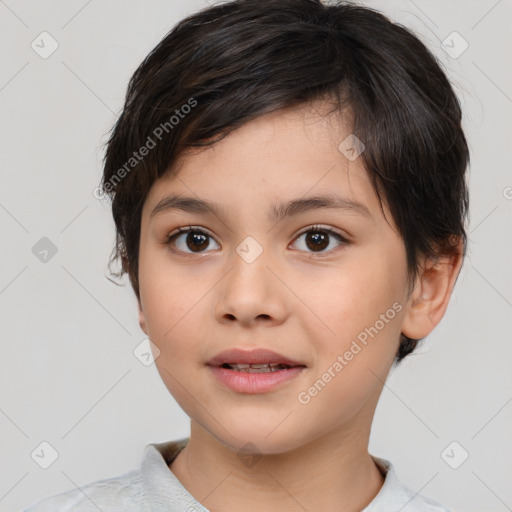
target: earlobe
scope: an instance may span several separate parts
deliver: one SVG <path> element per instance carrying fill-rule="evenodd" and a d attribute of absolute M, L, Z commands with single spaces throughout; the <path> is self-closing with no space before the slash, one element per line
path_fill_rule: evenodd
<path fill-rule="evenodd" d="M 414 289 L 408 301 L 402 325 L 402 333 L 412 339 L 420 339 L 426 337 L 436 326 L 440 322 L 446 311 L 456 280 L 461 268 L 463 260 L 462 251 L 441 257 L 434 261 L 428 259 L 423 266 L 423 270 L 417 278 Z"/>
<path fill-rule="evenodd" d="M 143 332 L 147 335 L 148 335 L 148 330 L 147 328 L 145 316 L 143 311 L 142 308 L 140 298 L 137 302 L 138 304 L 138 308 L 139 324 Z"/>

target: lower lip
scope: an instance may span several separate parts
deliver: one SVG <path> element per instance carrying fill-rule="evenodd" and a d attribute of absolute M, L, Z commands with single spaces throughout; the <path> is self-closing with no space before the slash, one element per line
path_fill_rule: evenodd
<path fill-rule="evenodd" d="M 256 373 L 257 372 L 246 372 L 228 369 L 220 367 L 209 366 L 216 378 L 225 385 L 236 392 L 247 393 L 262 393 L 270 391 L 279 385 L 298 376 L 305 367 L 294 367 L 277 371 Z"/>

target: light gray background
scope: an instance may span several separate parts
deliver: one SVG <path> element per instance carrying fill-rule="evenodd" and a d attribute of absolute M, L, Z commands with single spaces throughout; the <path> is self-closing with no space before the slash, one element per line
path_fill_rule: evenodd
<path fill-rule="evenodd" d="M 188 436 L 188 420 L 163 385 L 154 366 L 144 366 L 132 352 L 145 337 L 137 322 L 135 299 L 129 285 L 117 287 L 106 279 L 106 266 L 115 235 L 108 205 L 92 196 L 101 176 L 102 145 L 122 106 L 127 82 L 138 64 L 180 18 L 208 5 L 203 0 L 143 1 L 109 0 L 38 1 L 0 0 L 0 36 L 4 54 L 0 64 L 1 137 L 2 141 L 0 207 L 2 261 L 0 267 L 1 354 L 0 361 L 0 510 L 16 511 L 37 499 L 138 467 L 145 444 Z M 445 318 L 429 337 L 424 347 L 390 375 L 377 410 L 369 452 L 392 460 L 403 483 L 457 511 L 512 511 L 511 422 L 512 418 L 511 239 L 512 182 L 511 167 L 511 1 L 421 1 L 398 1 L 364 3 L 385 12 L 394 20 L 414 29 L 442 62 L 463 103 L 465 127 L 473 160 L 469 179 L 471 195 L 470 249 Z M 51 444 L 60 456 L 48 469 L 42 469 L 30 456 L 43 440 Z M 440 454 L 455 440 L 470 456 L 458 469 L 451 469 Z M 45 60 L 30 47 L 42 31 L 48 31 L 60 47 Z M 457 59 L 449 56 L 440 43 L 455 30 L 470 46 Z M 42 237 L 49 237 L 59 251 L 44 264 L 31 251 Z M 451 459 L 461 456 L 457 447 Z"/>

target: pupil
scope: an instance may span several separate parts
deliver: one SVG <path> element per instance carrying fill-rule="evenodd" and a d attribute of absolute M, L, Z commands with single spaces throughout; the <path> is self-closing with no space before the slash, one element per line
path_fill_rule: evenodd
<path fill-rule="evenodd" d="M 306 236 L 306 243 L 311 242 L 314 244 L 311 248 L 308 243 L 309 248 L 323 249 L 328 246 L 327 238 L 328 238 L 327 234 L 323 233 L 316 231 L 318 232 L 312 232 Z"/>
<path fill-rule="evenodd" d="M 196 232 L 190 232 L 187 236 L 187 246 L 192 250 L 199 249 L 203 249 L 208 246 L 207 237 L 206 235 Z M 198 244 L 194 243 L 199 240 Z"/>

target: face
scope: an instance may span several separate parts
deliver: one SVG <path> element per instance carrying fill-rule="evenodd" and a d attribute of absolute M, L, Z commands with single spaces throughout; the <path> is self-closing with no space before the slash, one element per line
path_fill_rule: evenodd
<path fill-rule="evenodd" d="M 154 183 L 142 210 L 139 267 L 140 299 L 140 326 L 158 349 L 155 363 L 167 388 L 194 423 L 235 451 L 250 441 L 263 453 L 282 453 L 330 435 L 369 430 L 376 403 L 398 347 L 407 294 L 405 247 L 385 206 L 386 222 L 361 160 L 337 148 L 351 132 L 333 117 L 324 117 L 310 106 L 271 113 L 248 123 L 211 147 L 183 155 L 173 173 Z M 278 353 L 277 359 L 286 359 L 292 368 L 269 372 L 262 368 L 252 372 L 218 368 L 224 359 L 236 356 L 215 356 L 231 348 L 245 352 L 261 349 Z M 322 206 L 322 201 L 304 201 L 321 196 L 339 200 L 339 206 Z M 170 196 L 192 198 L 194 202 L 169 200 Z M 215 207 L 211 212 L 196 201 L 210 202 Z"/>

